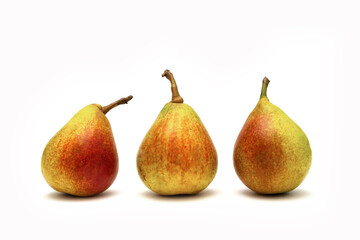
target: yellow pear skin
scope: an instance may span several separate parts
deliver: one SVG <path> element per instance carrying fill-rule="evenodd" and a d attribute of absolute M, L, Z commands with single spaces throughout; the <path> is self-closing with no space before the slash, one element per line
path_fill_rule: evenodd
<path fill-rule="evenodd" d="M 188 105 L 183 103 L 183 99 L 179 95 L 175 81 L 170 71 L 166 70 L 163 75 L 167 77 L 171 82 L 173 95 L 172 102 L 166 104 L 149 130 L 143 140 L 138 151 L 137 158 L 137 167 L 139 175 L 144 184 L 151 190 L 161 195 L 195 194 L 200 192 L 206 188 L 212 181 L 216 175 L 217 167 L 217 154 L 212 141 L 207 131 L 196 112 Z"/>
<path fill-rule="evenodd" d="M 256 192 L 262 194 L 275 194 L 288 192 L 298 187 L 306 176 L 310 168 L 312 159 L 312 153 L 308 139 L 303 130 L 279 108 L 271 103 L 266 95 L 267 87 L 270 81 L 265 77 L 260 99 L 255 108 L 249 116 L 244 125 L 237 139 L 235 144 L 233 157 L 234 161 L 234 167 L 238 176 L 247 187 Z"/>
<path fill-rule="evenodd" d="M 133 96 L 129 96 L 105 107 L 98 104 L 92 104 L 85 107 L 75 114 L 69 122 L 59 131 L 52 137 L 46 146 L 42 155 L 41 168 L 43 176 L 48 184 L 57 191 L 76 196 L 90 196 L 98 194 L 106 190 L 113 182 L 117 176 L 118 168 L 118 156 L 116 147 L 110 124 L 105 114 L 112 108 L 120 104 L 127 103 Z"/>

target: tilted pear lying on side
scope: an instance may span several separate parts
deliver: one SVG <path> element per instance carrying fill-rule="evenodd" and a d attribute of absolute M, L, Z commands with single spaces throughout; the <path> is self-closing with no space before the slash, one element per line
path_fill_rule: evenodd
<path fill-rule="evenodd" d="M 235 144 L 233 157 L 234 161 L 234 167 L 238 176 L 246 186 L 257 193 L 266 194 L 273 194 L 289 192 L 299 186 L 304 179 L 310 169 L 312 154 L 308 138 L 298 125 L 289 118 L 281 109 L 269 102 L 266 93 L 268 85 L 270 81 L 265 76 L 263 83 L 260 99 L 255 108 L 249 116 L 244 125 L 237 139 Z"/>
<path fill-rule="evenodd" d="M 42 155 L 41 168 L 44 178 L 51 187 L 58 191 L 77 196 L 90 196 L 98 194 L 104 191 L 111 186 L 117 175 L 118 169 L 118 156 L 116 147 L 110 124 L 105 115 L 111 109 L 121 104 L 126 104 L 133 96 L 129 96 L 104 107 L 98 104 L 92 104 L 85 107 L 75 114 L 71 120 L 59 131 L 53 136 L 46 146 Z"/>
<path fill-rule="evenodd" d="M 166 104 L 143 140 L 137 154 L 137 167 L 140 178 L 149 189 L 161 195 L 194 194 L 205 189 L 212 181 L 216 175 L 217 167 L 217 154 L 212 141 L 208 133 L 196 112 L 189 106 L 183 103 L 183 99 L 179 94 L 175 80 L 172 74 L 169 70 L 165 70 L 162 76 L 170 80 L 172 93 L 172 101 Z"/>

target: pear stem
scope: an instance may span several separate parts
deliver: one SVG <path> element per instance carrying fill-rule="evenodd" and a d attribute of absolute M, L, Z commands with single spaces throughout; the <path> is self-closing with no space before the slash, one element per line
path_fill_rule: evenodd
<path fill-rule="evenodd" d="M 265 97 L 267 97 L 267 91 L 268 85 L 270 82 L 270 80 L 266 77 L 265 76 L 262 83 L 262 87 L 261 94 L 260 98 Z"/>
<path fill-rule="evenodd" d="M 178 91 L 177 85 L 174 77 L 172 73 L 167 69 L 166 69 L 162 75 L 162 77 L 166 77 L 171 82 L 172 100 L 171 102 L 174 103 L 183 103 L 183 99 L 180 95 Z"/>
<path fill-rule="evenodd" d="M 129 101 L 134 97 L 130 95 L 128 97 L 122 98 L 106 106 L 102 107 L 101 111 L 105 114 L 111 110 L 113 108 L 119 105 L 123 104 L 127 104 L 128 102 Z"/>

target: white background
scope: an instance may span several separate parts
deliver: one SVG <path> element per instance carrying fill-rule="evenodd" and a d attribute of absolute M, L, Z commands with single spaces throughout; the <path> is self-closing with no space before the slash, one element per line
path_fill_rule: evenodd
<path fill-rule="evenodd" d="M 180 1 L 176 3 L 169 1 L 14 1 L 0 2 L 0 14 L 1 148 L 1 165 L 0 170 L 1 196 L 0 215 L 0 239 L 144 239 L 326 239 L 358 239 L 359 204 L 359 129 L 358 106 L 360 38 L 360 4 L 356 1 Z M 141 141 L 162 108 L 171 99 L 170 82 L 160 76 L 167 67 L 173 72 L 185 102 L 195 109 L 209 132 L 217 149 L 219 164 L 217 175 L 209 187 L 199 195 L 187 197 L 160 197 L 148 190 L 137 175 L 136 154 Z M 269 197 L 254 194 L 243 185 L 236 175 L 232 163 L 233 147 L 238 134 L 247 117 L 258 101 L 262 80 L 265 75 L 271 80 L 268 91 L 269 99 L 287 113 L 307 133 L 313 152 L 313 164 L 307 177 L 299 188 L 288 194 Z M 118 176 L 113 185 L 103 194 L 90 198 L 74 198 L 54 191 L 44 181 L 40 168 L 42 152 L 49 139 L 81 108 L 92 103 L 104 105 L 131 94 L 135 97 L 128 105 L 120 106 L 106 114 L 112 125 L 119 154 L 120 168 Z"/>

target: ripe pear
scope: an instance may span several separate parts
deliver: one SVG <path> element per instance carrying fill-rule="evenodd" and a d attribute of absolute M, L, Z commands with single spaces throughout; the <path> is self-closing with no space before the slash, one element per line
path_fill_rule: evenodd
<path fill-rule="evenodd" d="M 235 144 L 233 156 L 235 170 L 240 179 L 247 187 L 256 192 L 262 194 L 275 194 L 288 192 L 299 186 L 307 174 L 310 168 L 312 157 L 312 153 L 308 139 L 303 130 L 279 108 L 271 103 L 267 96 L 267 88 L 270 81 L 265 77 L 263 81 L 261 96 L 256 106 L 247 119 L 242 129 L 239 134 Z"/>
<path fill-rule="evenodd" d="M 114 107 L 122 104 L 126 104 L 133 96 L 129 96 L 104 107 L 98 104 L 92 104 L 85 107 L 75 114 L 67 124 L 52 137 L 46 146 L 42 156 L 41 167 L 42 173 L 47 183 L 55 190 L 61 192 L 76 196 L 90 196 L 98 194 L 104 191 L 111 186 L 117 175 L 118 169 L 118 155 L 113 135 L 110 124 L 105 114 Z"/>
<path fill-rule="evenodd" d="M 137 169 L 140 177 L 144 184 L 151 190 L 161 195 L 195 194 L 202 191 L 211 183 L 215 176 L 217 171 L 217 154 L 213 143 L 205 127 L 196 112 L 188 105 L 183 103 L 183 99 L 178 92 L 177 85 L 173 76 L 169 70 L 165 70 L 162 76 L 171 81 L 172 101 L 166 104 L 149 130 L 143 140 L 139 148 L 137 156 Z"/>

